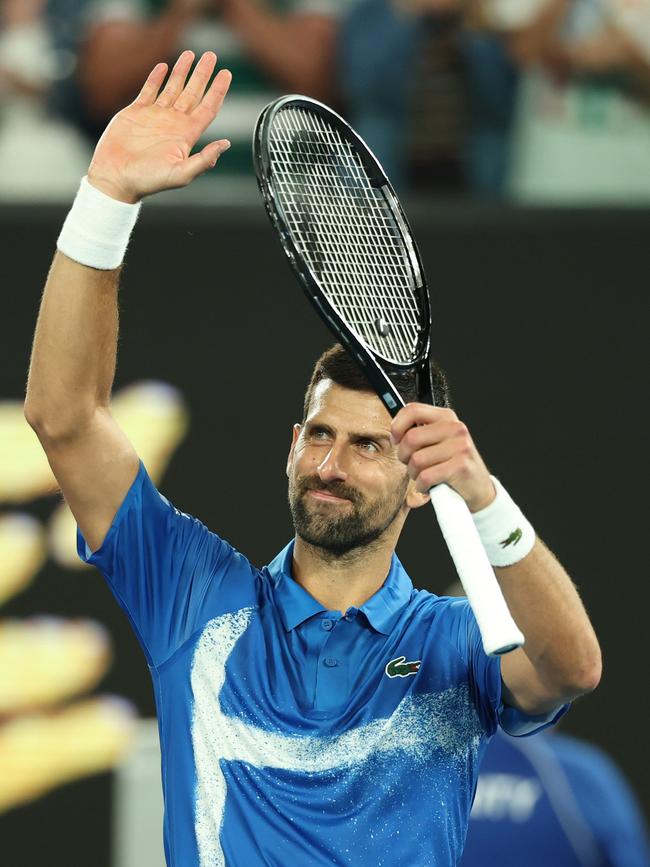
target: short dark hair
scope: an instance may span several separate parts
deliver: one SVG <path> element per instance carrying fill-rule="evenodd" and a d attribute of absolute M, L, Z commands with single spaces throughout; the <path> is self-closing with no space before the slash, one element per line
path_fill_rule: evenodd
<path fill-rule="evenodd" d="M 357 391 L 374 392 L 363 371 L 341 344 L 335 344 L 317 359 L 304 398 L 303 421 L 307 418 L 315 388 L 321 380 L 328 379 L 340 386 Z M 430 366 L 436 405 L 446 407 L 450 406 L 449 388 L 444 372 L 436 362 L 431 359 Z M 401 374 L 390 377 L 406 402 L 418 401 L 418 395 L 415 377 L 409 374 Z"/>

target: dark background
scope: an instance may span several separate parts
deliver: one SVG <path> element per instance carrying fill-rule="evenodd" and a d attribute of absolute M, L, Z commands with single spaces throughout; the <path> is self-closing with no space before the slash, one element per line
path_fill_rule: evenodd
<path fill-rule="evenodd" d="M 435 353 L 449 375 L 456 411 L 468 425 L 484 457 L 573 576 L 592 617 L 604 650 L 604 679 L 595 694 L 576 702 L 563 727 L 604 747 L 626 773 L 648 810 L 647 543 L 647 280 L 649 212 L 529 211 L 418 202 L 406 207 L 423 255 L 433 301 Z M 197 515 L 259 565 L 267 563 L 291 536 L 284 470 L 292 423 L 300 418 L 303 392 L 313 361 L 332 341 L 302 295 L 260 207 L 194 208 L 146 204 L 135 234 L 122 281 L 122 325 L 116 386 L 148 378 L 166 380 L 182 389 L 191 413 L 191 430 L 175 455 L 160 487 L 179 508 Z M 108 867 L 110 855 L 110 774 L 64 787 L 36 803 L 0 817 L 3 863 L 9 866 Z M 0 210 L 3 298 L 0 355 L 0 397 L 17 399 L 23 396 L 32 333 L 41 290 L 65 210 L 15 208 Z M 71 573 L 48 562 L 31 588 L 4 607 L 2 615 L 19 617 L 39 613 L 95 618 L 108 625 L 115 642 L 115 662 L 99 690 L 129 696 L 144 717 L 155 715 L 147 664 L 126 620 L 96 572 Z M 397 551 L 417 586 L 441 592 L 455 575 L 429 507 L 410 517 Z M 29 508 L 45 519 L 56 503 L 48 498 Z"/>

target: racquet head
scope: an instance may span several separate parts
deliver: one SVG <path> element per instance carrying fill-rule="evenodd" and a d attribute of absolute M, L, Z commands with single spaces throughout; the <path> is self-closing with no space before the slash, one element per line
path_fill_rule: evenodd
<path fill-rule="evenodd" d="M 371 150 L 340 116 L 321 103 L 302 96 L 286 96 L 268 104 L 257 121 L 253 143 L 253 161 L 266 209 L 279 235 L 286 254 L 304 289 L 326 324 L 359 363 L 389 411 L 393 416 L 404 403 L 399 384 L 414 375 L 420 401 L 435 402 L 429 367 L 430 304 L 419 254 L 406 218 L 391 185 Z"/>

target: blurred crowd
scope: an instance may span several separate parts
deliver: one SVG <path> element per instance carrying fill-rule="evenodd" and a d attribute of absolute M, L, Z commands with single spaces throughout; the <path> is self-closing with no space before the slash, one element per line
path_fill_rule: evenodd
<path fill-rule="evenodd" d="M 218 174 L 251 179 L 250 140 L 257 113 L 275 95 L 292 92 L 313 96 L 339 109 L 373 148 L 399 191 L 539 203 L 591 203 L 642 204 L 650 201 L 650 0 L 0 0 L 0 198 L 5 200 L 69 198 L 87 166 L 95 141 L 113 114 L 132 99 L 152 66 L 161 59 L 173 60 L 182 48 L 217 51 L 220 65 L 232 69 L 234 80 L 226 105 L 216 122 L 218 137 L 227 136 L 234 143 Z"/>

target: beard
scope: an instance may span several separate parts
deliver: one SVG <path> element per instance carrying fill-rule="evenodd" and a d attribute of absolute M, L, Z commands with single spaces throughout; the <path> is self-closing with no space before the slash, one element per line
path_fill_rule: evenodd
<path fill-rule="evenodd" d="M 340 481 L 324 482 L 317 476 L 297 478 L 290 476 L 288 491 L 290 508 L 296 533 L 302 540 L 334 557 L 340 557 L 356 549 L 363 549 L 375 542 L 392 524 L 402 509 L 409 479 L 405 472 L 403 483 L 390 498 L 370 501 L 356 490 Z M 324 503 L 319 503 L 308 496 L 311 490 L 327 493 L 350 500 L 348 505 L 331 507 Z M 334 509 L 344 510 L 344 514 L 333 514 Z"/>

